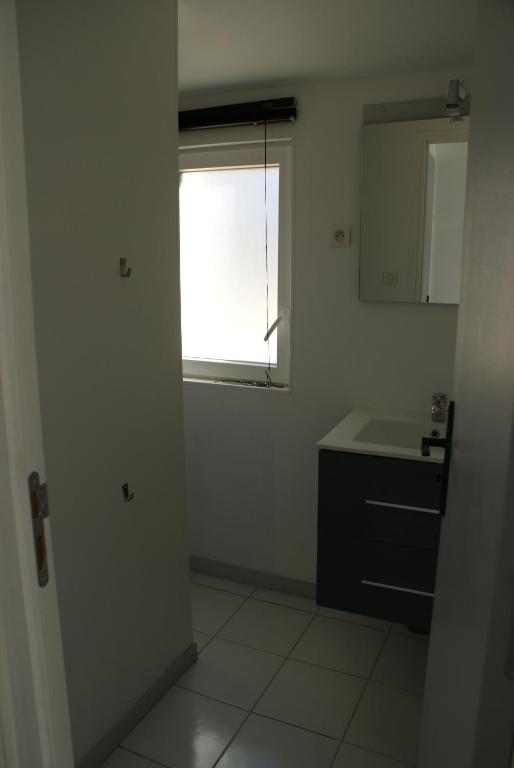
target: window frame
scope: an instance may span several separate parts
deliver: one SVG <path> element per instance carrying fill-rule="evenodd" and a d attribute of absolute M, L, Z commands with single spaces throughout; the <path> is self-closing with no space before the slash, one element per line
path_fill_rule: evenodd
<path fill-rule="evenodd" d="M 292 141 L 279 139 L 267 141 L 267 162 L 269 166 L 279 165 L 280 171 L 279 183 L 278 282 L 278 314 L 281 320 L 276 330 L 277 336 L 277 365 L 271 365 L 272 384 L 282 387 L 289 386 L 290 362 L 291 257 L 292 209 Z M 186 171 L 246 167 L 264 167 L 264 141 L 256 141 L 234 144 L 217 144 L 197 146 L 179 147 L 179 173 Z M 196 359 L 183 357 L 183 378 L 194 379 L 262 384 L 266 381 L 266 364 Z M 277 319 L 269 315 L 270 326 Z"/>

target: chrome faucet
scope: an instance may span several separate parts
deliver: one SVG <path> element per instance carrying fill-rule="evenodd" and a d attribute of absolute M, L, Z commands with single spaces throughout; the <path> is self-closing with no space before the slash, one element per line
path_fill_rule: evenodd
<path fill-rule="evenodd" d="M 437 422 L 445 422 L 446 418 L 448 401 L 447 400 L 447 395 L 444 393 L 433 393 L 432 398 L 431 415 L 432 421 Z"/>

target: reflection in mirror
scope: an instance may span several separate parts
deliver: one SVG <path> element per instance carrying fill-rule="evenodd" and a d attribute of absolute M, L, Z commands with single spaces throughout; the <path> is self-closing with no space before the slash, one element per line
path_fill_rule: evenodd
<path fill-rule="evenodd" d="M 460 271 L 462 253 L 469 117 L 457 121 L 441 118 L 400 122 L 367 124 L 363 128 L 361 207 L 360 298 L 364 301 L 434 303 L 459 303 Z"/>
<path fill-rule="evenodd" d="M 425 189 L 422 298 L 431 303 L 458 303 L 460 290 L 460 269 L 462 250 L 465 201 L 465 190 L 468 146 L 467 142 L 452 142 L 450 143 L 429 143 L 427 149 L 427 159 Z"/>

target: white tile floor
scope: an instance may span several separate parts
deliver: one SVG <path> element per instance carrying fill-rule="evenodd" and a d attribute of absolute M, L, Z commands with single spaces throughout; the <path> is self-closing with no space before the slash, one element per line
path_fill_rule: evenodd
<path fill-rule="evenodd" d="M 106 762 L 104 768 L 328 768 L 398 768 L 415 765 L 428 642 L 399 625 L 350 613 L 319 608 L 310 600 L 195 573 L 192 579 L 194 641 L 198 644 L 199 661 L 187 671 Z"/>

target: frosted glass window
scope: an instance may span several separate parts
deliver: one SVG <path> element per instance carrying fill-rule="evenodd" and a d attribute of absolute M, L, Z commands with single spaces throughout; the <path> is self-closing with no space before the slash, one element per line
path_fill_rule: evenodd
<path fill-rule="evenodd" d="M 180 222 L 182 339 L 183 357 L 192 360 L 206 360 L 264 365 L 268 365 L 268 345 L 263 339 L 266 332 L 265 208 L 264 203 L 264 167 L 246 167 L 183 171 L 181 175 L 180 196 Z M 269 324 L 273 323 L 278 313 L 279 166 L 267 168 Z M 270 339 L 271 365 L 277 365 L 277 332 Z"/>

